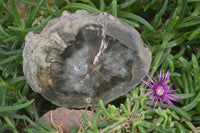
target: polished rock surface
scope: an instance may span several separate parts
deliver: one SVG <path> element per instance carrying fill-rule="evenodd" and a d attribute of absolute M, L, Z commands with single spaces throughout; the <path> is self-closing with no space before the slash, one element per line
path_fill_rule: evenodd
<path fill-rule="evenodd" d="M 106 103 L 107 103 L 125 94 L 136 86 L 149 70 L 151 59 L 151 53 L 140 37 L 140 34 L 132 27 L 109 14 L 105 13 L 90 13 L 80 10 L 71 14 L 65 11 L 63 13 L 61 17 L 52 19 L 42 30 L 28 33 L 25 38 L 26 44 L 23 53 L 23 66 L 25 77 L 33 90 L 42 94 L 48 100 L 57 105 L 72 108 L 79 108 L 98 105 L 98 101 L 101 99 Z"/>

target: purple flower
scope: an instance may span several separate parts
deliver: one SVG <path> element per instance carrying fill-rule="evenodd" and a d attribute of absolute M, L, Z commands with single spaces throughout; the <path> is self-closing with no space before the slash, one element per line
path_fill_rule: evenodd
<path fill-rule="evenodd" d="M 158 81 L 153 77 L 152 76 L 147 74 L 147 76 L 151 82 L 152 83 L 149 83 L 143 80 L 140 81 L 142 81 L 148 86 L 151 88 L 147 89 L 143 89 L 146 90 L 151 91 L 144 95 L 147 96 L 145 95 L 150 95 L 150 94 L 154 96 L 152 97 L 151 98 L 151 102 L 150 100 L 147 104 L 151 103 L 150 104 L 150 107 L 155 100 L 154 110 L 153 108 L 154 111 L 157 104 L 159 99 L 161 103 L 161 107 L 164 108 L 164 105 L 162 100 L 166 101 L 169 105 L 173 107 L 174 106 L 172 102 L 170 100 L 178 102 L 175 98 L 180 98 L 180 96 L 178 96 L 170 94 L 171 93 L 179 90 L 180 89 L 170 90 L 171 89 L 170 87 L 174 84 L 172 83 L 171 85 L 167 85 L 169 81 L 170 73 L 168 70 L 165 76 L 164 69 L 160 71 L 160 74 L 157 73 L 158 77 L 159 77 L 159 81 Z"/>

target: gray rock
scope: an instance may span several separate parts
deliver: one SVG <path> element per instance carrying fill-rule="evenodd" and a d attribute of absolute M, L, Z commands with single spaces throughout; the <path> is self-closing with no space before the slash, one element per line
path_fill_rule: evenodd
<path fill-rule="evenodd" d="M 43 95 L 46 99 L 59 106 L 62 106 L 70 108 L 79 108 L 98 105 L 98 101 L 101 99 L 106 103 L 107 103 L 127 93 L 136 86 L 149 70 L 151 59 L 151 53 L 140 37 L 140 34 L 132 27 L 109 14 L 105 13 L 90 13 L 80 10 L 71 14 L 65 11 L 63 13 L 61 17 L 52 19 L 42 30 L 34 32 L 30 32 L 26 35 L 25 42 L 25 47 L 23 53 L 23 64 L 24 74 L 27 81 L 33 90 Z"/>

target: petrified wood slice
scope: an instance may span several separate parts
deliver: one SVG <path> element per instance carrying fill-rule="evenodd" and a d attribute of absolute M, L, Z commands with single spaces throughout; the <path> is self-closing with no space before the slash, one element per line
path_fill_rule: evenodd
<path fill-rule="evenodd" d="M 42 30 L 34 32 L 29 32 L 26 36 L 25 40 L 26 42 L 23 54 L 23 66 L 25 77 L 33 90 L 42 94 L 48 100 L 57 105 L 72 108 L 80 108 L 82 107 L 98 105 L 98 101 L 101 99 L 106 103 L 111 101 L 126 93 L 135 87 L 145 75 L 149 69 L 151 61 L 151 53 L 140 37 L 140 34 L 132 27 L 109 14 L 105 13 L 90 13 L 80 10 L 75 13 L 71 14 L 65 11 L 63 13 L 61 17 L 50 20 Z"/>

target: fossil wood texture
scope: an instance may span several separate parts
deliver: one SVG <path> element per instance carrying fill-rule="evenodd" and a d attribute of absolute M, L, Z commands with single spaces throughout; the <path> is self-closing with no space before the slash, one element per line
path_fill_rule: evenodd
<path fill-rule="evenodd" d="M 125 94 L 136 86 L 149 70 L 151 59 L 151 53 L 148 47 L 143 42 L 138 32 L 132 27 L 107 13 L 91 13 L 81 10 L 74 13 L 69 13 L 64 11 L 61 17 L 50 20 L 44 28 L 38 31 L 27 33 L 25 40 L 25 47 L 23 53 L 23 69 L 27 81 L 33 90 L 42 94 L 46 99 L 59 106 L 62 106 L 70 108 L 79 108 L 98 105 L 98 101 L 101 99 L 106 103 L 107 103 Z"/>

